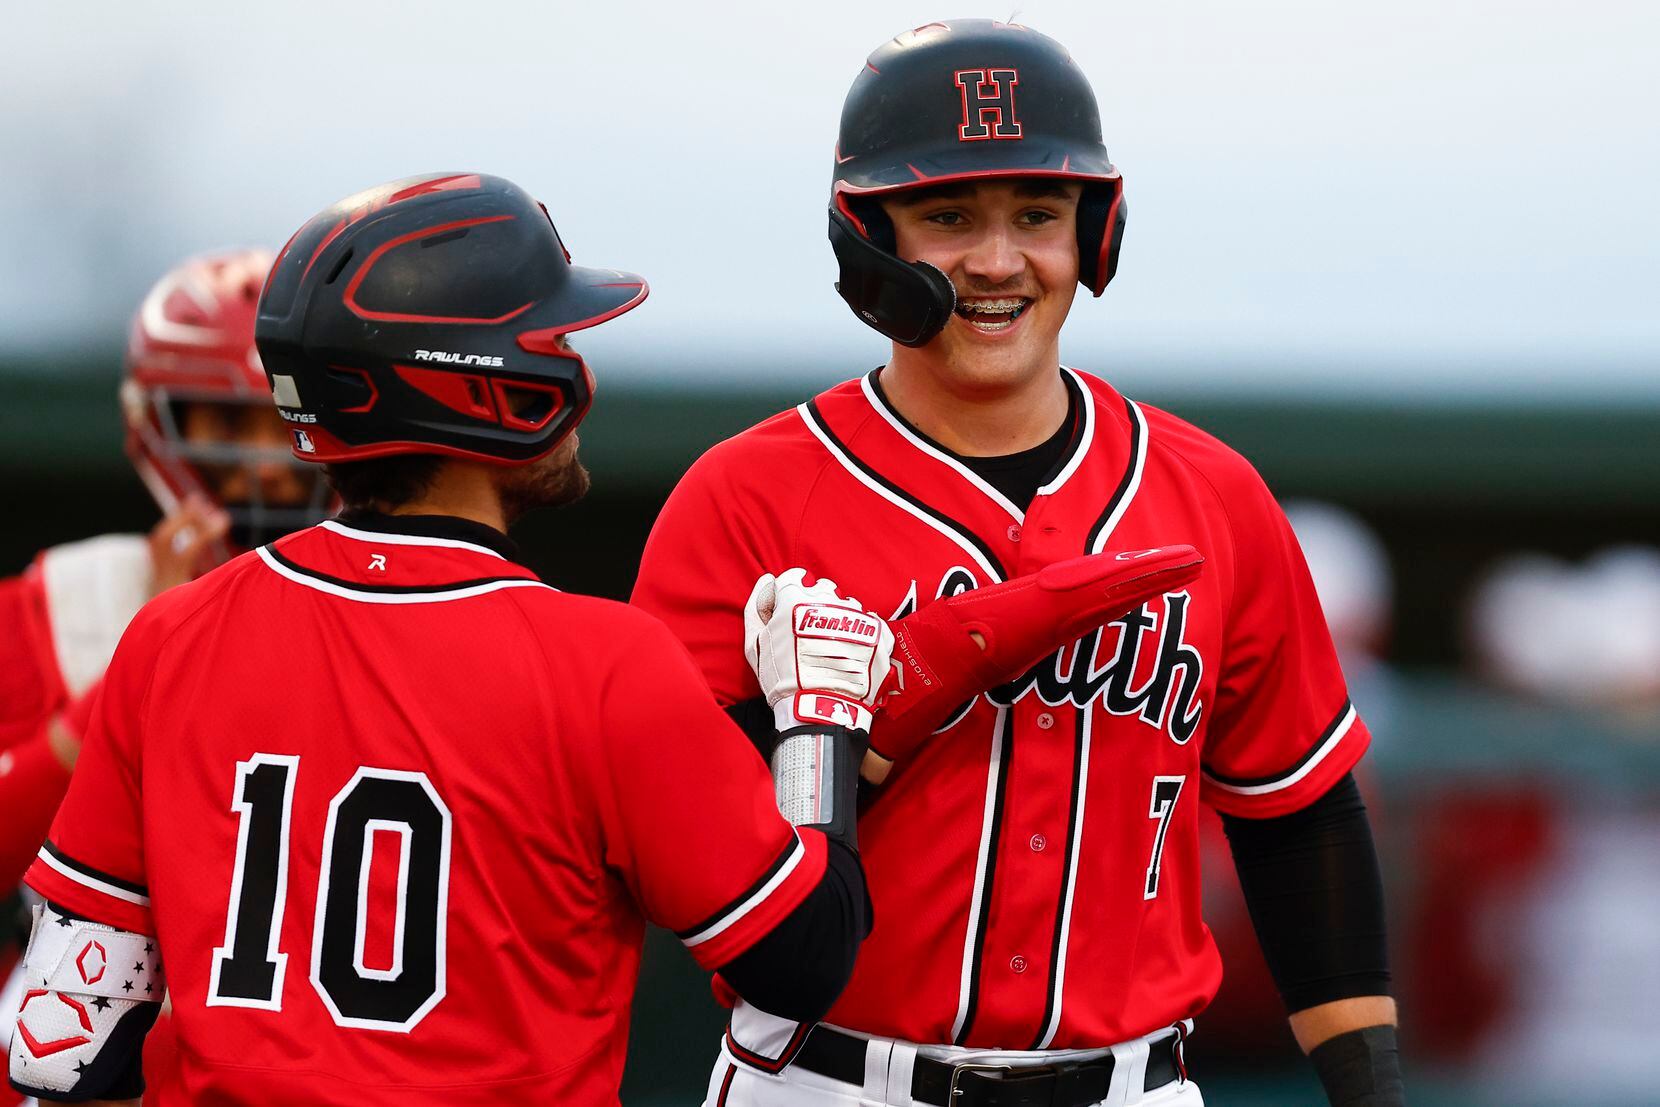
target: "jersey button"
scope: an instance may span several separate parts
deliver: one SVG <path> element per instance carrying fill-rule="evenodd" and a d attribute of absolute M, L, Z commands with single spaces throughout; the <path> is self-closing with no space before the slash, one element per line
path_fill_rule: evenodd
<path fill-rule="evenodd" d="M 1011 970 L 1017 974 L 1026 972 L 1027 962 L 1023 956 L 1016 955 L 1010 959 L 1009 963 Z"/>
<path fill-rule="evenodd" d="M 1032 835 L 1029 842 L 1030 848 L 1033 852 L 1041 852 L 1046 848 L 1047 842 L 1046 838 L 1042 833 Z"/>
<path fill-rule="evenodd" d="M 1042 712 L 1036 718 L 1036 723 L 1039 728 L 1045 730 L 1052 728 L 1055 722 L 1053 715 L 1047 712 Z"/>
<path fill-rule="evenodd" d="M 1022 535 L 1022 529 L 1019 525 L 1011 524 L 1007 529 L 1007 537 L 1009 541 L 1017 543 L 1021 541 Z"/>

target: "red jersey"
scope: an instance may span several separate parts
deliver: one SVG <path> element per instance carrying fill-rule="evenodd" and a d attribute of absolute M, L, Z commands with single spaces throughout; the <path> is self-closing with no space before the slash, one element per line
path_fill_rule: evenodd
<path fill-rule="evenodd" d="M 1012 1050 L 1099 1047 L 1144 1035 L 1201 1011 L 1218 987 L 1222 967 L 1200 913 L 1198 804 L 1260 818 L 1294 811 L 1320 796 L 1360 758 L 1369 736 L 1352 709 L 1309 574 L 1287 522 L 1251 465 L 1215 439 L 1170 415 L 1126 399 L 1096 377 L 1064 370 L 1077 420 L 1072 448 L 1025 511 L 905 422 L 880 393 L 876 374 L 843 384 L 710 450 L 688 473 L 667 503 L 646 546 L 634 602 L 665 621 L 687 644 L 723 703 L 744 702 L 758 691 L 742 652 L 742 607 L 757 575 L 801 564 L 884 616 L 900 616 L 939 596 L 1022 575 L 1081 553 L 1192 543 L 1208 560 L 1200 580 L 1093 633 L 970 703 L 884 785 L 860 813 L 860 847 L 878 924 L 862 948 L 851 983 L 825 1021 L 881 1037 Z"/>
<path fill-rule="evenodd" d="M 128 623 L 147 597 L 151 564 L 145 538 L 135 535 L 110 535 L 54 547 L 41 553 L 24 574 L 0 581 L 0 810 L 7 814 L 0 826 L 0 890 L 13 887 L 38 849 L 69 777 L 46 738 L 48 721 L 62 712 L 73 729 L 77 730 L 91 694 Z"/>
<path fill-rule="evenodd" d="M 158 1102 L 361 1104 L 615 1103 L 645 919 L 677 931 L 703 965 L 716 968 L 749 947 L 807 896 L 825 869 L 825 839 L 782 820 L 761 758 L 719 709 L 685 651 L 657 621 L 621 604 L 555 591 L 512 560 L 512 545 L 488 528 L 451 519 L 368 517 L 301 530 L 160 597 L 139 613 L 112 662 L 69 793 L 27 882 L 46 898 L 95 921 L 156 936 L 175 1013 L 179 1063 L 153 1091 Z"/>
<path fill-rule="evenodd" d="M 71 731 L 81 732 L 97 685 L 123 631 L 149 594 L 150 561 L 146 539 L 139 535 L 108 535 L 53 547 L 40 553 L 24 573 L 0 581 L 0 813 L 0 895 L 10 893 L 36 854 L 71 776 L 48 741 L 47 726 L 60 713 Z M 0 976 L 8 1002 L 0 1001 L 0 1048 L 9 1042 L 22 991 L 21 980 L 11 976 L 18 951 L 0 943 Z M 8 1084 L 0 1089 L 0 1106 L 20 1102 Z"/>
<path fill-rule="evenodd" d="M 0 582 L 0 740 L 16 726 L 30 727 L 91 687 L 101 677 L 124 630 L 148 597 L 151 571 L 147 540 L 141 535 L 106 535 L 43 550 L 23 574 Z"/>

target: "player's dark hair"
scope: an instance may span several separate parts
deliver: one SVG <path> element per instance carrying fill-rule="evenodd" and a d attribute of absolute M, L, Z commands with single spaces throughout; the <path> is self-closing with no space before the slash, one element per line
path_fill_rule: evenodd
<path fill-rule="evenodd" d="M 329 463 L 323 466 L 327 479 L 346 509 L 385 509 L 399 507 L 426 494 L 446 459 L 436 454 L 401 454 L 358 461 Z"/>

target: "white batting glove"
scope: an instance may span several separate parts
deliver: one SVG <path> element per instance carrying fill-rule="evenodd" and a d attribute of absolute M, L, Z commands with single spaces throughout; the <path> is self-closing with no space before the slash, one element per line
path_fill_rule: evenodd
<path fill-rule="evenodd" d="M 805 585 L 806 569 L 794 568 L 776 576 L 768 574 L 759 578 L 745 607 L 745 652 L 780 732 L 804 725 L 838 725 L 868 732 L 879 692 L 889 671 L 894 638 L 886 623 L 851 599 L 840 596 L 833 581 L 821 578 L 812 586 Z"/>

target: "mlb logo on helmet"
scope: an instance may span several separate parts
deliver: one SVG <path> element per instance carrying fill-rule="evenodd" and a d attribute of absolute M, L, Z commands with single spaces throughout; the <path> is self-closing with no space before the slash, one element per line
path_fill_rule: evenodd
<path fill-rule="evenodd" d="M 316 448 L 314 442 L 306 431 L 294 428 L 293 433 L 296 451 L 306 453 L 316 453 Z"/>

